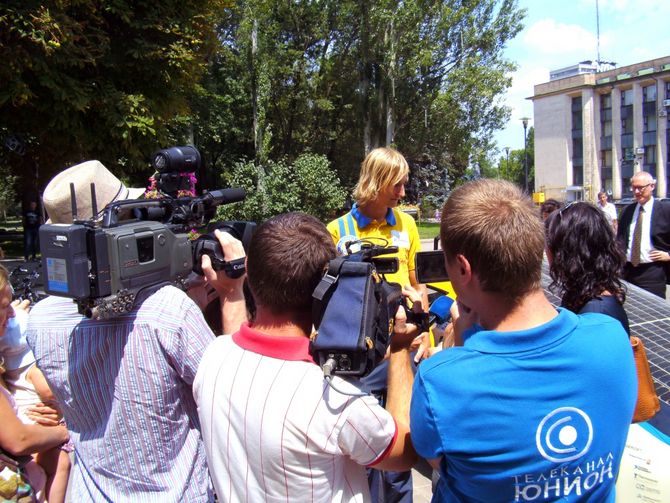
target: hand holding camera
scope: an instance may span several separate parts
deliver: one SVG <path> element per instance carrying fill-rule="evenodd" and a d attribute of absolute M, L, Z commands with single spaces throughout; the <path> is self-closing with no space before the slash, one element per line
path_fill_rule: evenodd
<path fill-rule="evenodd" d="M 401 349 L 417 350 L 421 348 L 423 337 L 423 331 L 421 326 L 412 322 L 412 318 L 420 317 L 423 312 L 420 293 L 410 286 L 407 286 L 402 289 L 402 293 L 404 301 L 399 307 L 395 315 L 393 333 L 390 340 L 390 350 L 395 351 Z"/>
<path fill-rule="evenodd" d="M 242 292 L 242 286 L 246 272 L 244 263 L 246 255 L 242 242 L 234 237 L 229 233 L 216 229 L 213 234 L 217 239 L 226 264 L 232 264 L 229 268 L 223 268 L 218 270 L 213 266 L 212 259 L 209 254 L 202 254 L 201 259 L 201 269 L 207 281 L 216 290 L 220 297 L 224 298 L 237 291 Z"/>

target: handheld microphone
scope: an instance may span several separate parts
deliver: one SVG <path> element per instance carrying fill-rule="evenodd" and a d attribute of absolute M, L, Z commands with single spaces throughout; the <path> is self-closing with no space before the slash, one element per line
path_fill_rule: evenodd
<path fill-rule="evenodd" d="M 445 295 L 443 295 L 434 300 L 429 308 L 430 324 L 436 323 L 441 324 L 447 323 L 451 318 L 450 309 L 455 300 Z"/>

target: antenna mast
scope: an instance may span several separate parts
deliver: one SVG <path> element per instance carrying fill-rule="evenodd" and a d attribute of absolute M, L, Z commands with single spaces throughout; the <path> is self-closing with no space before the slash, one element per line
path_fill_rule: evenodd
<path fill-rule="evenodd" d="M 601 69 L 600 46 L 600 36 L 599 13 L 599 4 L 598 0 L 596 0 L 596 10 L 597 32 L 597 58 L 596 62 L 598 71 L 602 70 Z"/>

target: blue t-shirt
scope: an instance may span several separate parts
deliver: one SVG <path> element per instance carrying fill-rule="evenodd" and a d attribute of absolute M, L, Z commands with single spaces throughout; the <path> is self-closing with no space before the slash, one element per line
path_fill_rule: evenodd
<path fill-rule="evenodd" d="M 442 351 L 420 365 L 415 381 L 411 405 L 411 436 L 417 452 L 427 459 L 441 458 L 440 479 L 432 501 L 510 502 L 515 501 L 584 501 L 613 502 L 615 480 L 637 397 L 637 379 L 629 338 L 618 321 L 601 314 L 578 315 L 560 308 L 558 316 L 540 327 L 514 332 L 477 331 L 469 335 L 463 346 Z"/>

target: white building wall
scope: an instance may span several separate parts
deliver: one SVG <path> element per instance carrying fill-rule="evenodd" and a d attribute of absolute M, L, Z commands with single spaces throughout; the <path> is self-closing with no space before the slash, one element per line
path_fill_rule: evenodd
<path fill-rule="evenodd" d="M 566 95 L 553 95 L 534 100 L 533 105 L 534 109 L 535 145 L 535 186 L 536 190 L 545 192 L 545 197 L 565 200 L 565 186 L 571 184 L 572 163 L 571 156 L 572 145 L 571 138 L 571 98 Z"/>
<path fill-rule="evenodd" d="M 588 201 L 594 199 L 600 188 L 600 171 L 598 161 L 598 147 L 600 136 L 600 130 L 599 109 L 597 105 L 597 96 L 592 88 L 582 89 L 582 95 L 583 151 L 583 167 L 584 187 L 585 191 L 584 198 Z"/>

